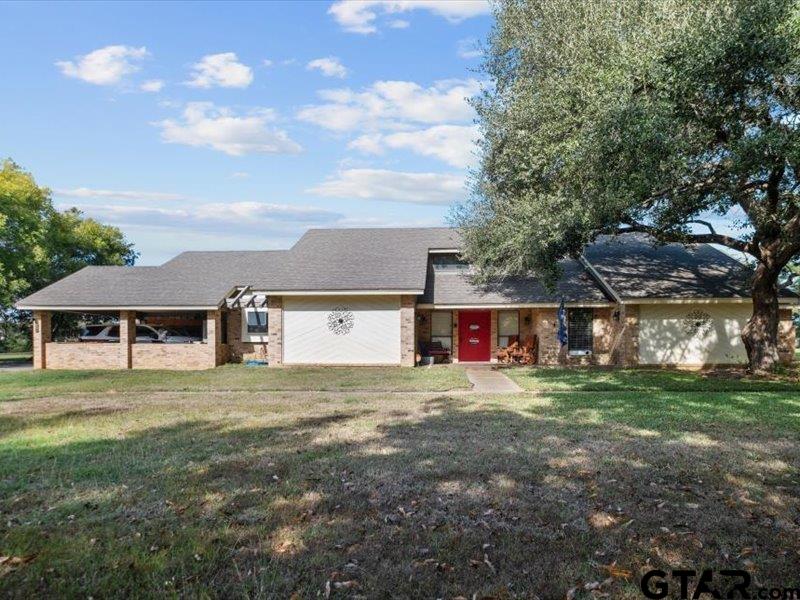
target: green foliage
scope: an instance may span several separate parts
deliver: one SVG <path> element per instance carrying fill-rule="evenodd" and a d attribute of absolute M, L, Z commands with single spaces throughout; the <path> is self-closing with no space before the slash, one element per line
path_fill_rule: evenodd
<path fill-rule="evenodd" d="M 12 307 L 17 300 L 87 265 L 132 265 L 138 255 L 118 228 L 101 224 L 84 216 L 75 208 L 60 213 L 53 207 L 49 189 L 37 185 L 31 174 L 23 170 L 11 160 L 5 160 L 0 169 L 0 319 L 9 339 L 17 337 L 14 328 L 21 317 Z"/>
<path fill-rule="evenodd" d="M 492 85 L 474 101 L 482 131 L 482 163 L 474 178 L 474 197 L 456 211 L 455 222 L 464 229 L 467 259 L 475 264 L 483 278 L 510 273 L 534 272 L 553 281 L 558 274 L 557 259 L 577 254 L 601 232 L 645 231 L 661 241 L 714 242 L 748 252 L 764 265 L 773 281 L 784 264 L 800 252 L 800 200 L 797 177 L 800 154 L 798 81 L 800 54 L 800 9 L 795 0 L 661 0 L 633 1 L 511 0 L 498 5 L 484 70 Z M 741 236 L 724 236 L 697 219 L 703 212 L 738 215 Z"/>

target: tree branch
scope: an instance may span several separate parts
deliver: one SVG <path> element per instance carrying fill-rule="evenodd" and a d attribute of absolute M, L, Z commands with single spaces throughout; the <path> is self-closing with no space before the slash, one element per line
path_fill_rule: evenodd
<path fill-rule="evenodd" d="M 637 233 L 646 233 L 661 241 L 684 243 L 705 243 L 722 245 L 751 255 L 760 259 L 760 252 L 757 246 L 727 235 L 716 233 L 711 225 L 705 221 L 693 220 L 685 223 L 700 223 L 709 227 L 710 233 L 704 234 L 691 234 L 673 233 L 639 223 L 625 224 L 625 227 L 615 229 L 615 234 Z"/>

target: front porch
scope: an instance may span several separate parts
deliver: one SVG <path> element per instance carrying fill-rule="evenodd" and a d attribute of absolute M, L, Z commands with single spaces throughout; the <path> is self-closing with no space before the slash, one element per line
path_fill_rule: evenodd
<path fill-rule="evenodd" d="M 638 313 L 635 307 L 618 308 L 612 305 L 568 305 L 568 320 L 571 330 L 571 343 L 563 349 L 557 338 L 558 326 L 557 305 L 529 307 L 463 307 L 448 309 L 417 307 L 415 317 L 418 363 L 427 345 L 436 343 L 449 350 L 449 361 L 453 363 L 476 364 L 495 364 L 501 362 L 517 362 L 516 358 L 527 353 L 531 358 L 527 364 L 622 365 L 635 364 L 638 353 Z"/>

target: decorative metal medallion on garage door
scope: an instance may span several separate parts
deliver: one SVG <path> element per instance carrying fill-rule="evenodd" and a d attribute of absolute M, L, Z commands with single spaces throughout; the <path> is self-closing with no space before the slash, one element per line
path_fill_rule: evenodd
<path fill-rule="evenodd" d="M 486 362 L 490 361 L 491 345 L 491 320 L 490 311 L 459 311 L 458 316 L 458 356 L 459 362 Z"/>

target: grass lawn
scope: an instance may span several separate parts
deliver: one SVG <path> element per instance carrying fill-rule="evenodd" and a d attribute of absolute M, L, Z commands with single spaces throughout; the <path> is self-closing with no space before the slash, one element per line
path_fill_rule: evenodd
<path fill-rule="evenodd" d="M 32 353 L 29 352 L 25 353 L 0 353 L 0 365 L 7 363 L 12 363 L 27 362 L 32 360 Z"/>
<path fill-rule="evenodd" d="M 184 391 L 200 392 L 210 391 L 337 390 L 420 391 L 442 391 L 470 388 L 463 367 L 438 367 L 426 369 L 404 369 L 397 367 L 354 368 L 338 367 L 297 367 L 274 369 L 230 364 L 214 369 L 199 371 L 159 371 L 143 370 L 121 371 L 31 371 L 0 374 L 0 401 L 89 392 Z"/>
<path fill-rule="evenodd" d="M 769 379 L 749 377 L 743 369 L 737 370 L 686 371 L 669 369 L 602 369 L 598 368 L 518 367 L 504 369 L 503 373 L 518 383 L 523 389 L 542 392 L 555 391 L 701 391 L 800 391 L 800 372 L 796 364 L 790 369 Z"/>
<path fill-rule="evenodd" d="M 0 403 L 0 556 L 17 557 L 0 563 L 0 594 L 21 597 L 70 596 L 332 597 L 511 597 L 574 598 L 642 598 L 637 579 L 650 568 L 745 568 L 763 586 L 800 585 L 800 394 L 794 391 L 732 391 L 659 389 L 651 378 L 646 393 L 621 386 L 609 391 L 556 391 L 500 397 L 351 393 L 307 395 L 295 392 L 219 391 L 214 394 L 176 392 L 115 394 L 99 392 Z M 97 390 L 96 378 L 89 377 L 86 387 Z"/>

